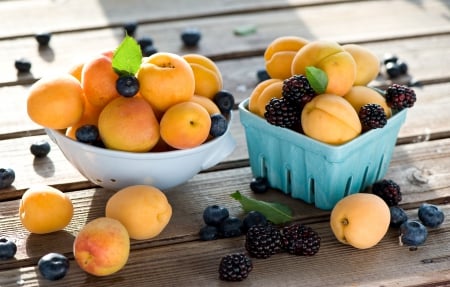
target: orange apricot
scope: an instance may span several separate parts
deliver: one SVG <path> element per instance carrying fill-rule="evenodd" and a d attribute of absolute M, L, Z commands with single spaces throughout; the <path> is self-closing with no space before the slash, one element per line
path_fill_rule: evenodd
<path fill-rule="evenodd" d="M 223 88 L 223 82 L 221 73 L 218 67 L 212 60 L 205 56 L 198 54 L 187 54 L 182 56 L 190 65 L 194 73 L 195 83 L 195 89 L 194 93 L 201 96 L 207 97 L 211 99 Z"/>
<path fill-rule="evenodd" d="M 209 98 L 202 96 L 197 95 L 193 95 L 193 96 L 190 101 L 195 102 L 201 105 L 207 110 L 210 115 L 221 113 L 220 109 L 218 107 L 214 101 Z"/>

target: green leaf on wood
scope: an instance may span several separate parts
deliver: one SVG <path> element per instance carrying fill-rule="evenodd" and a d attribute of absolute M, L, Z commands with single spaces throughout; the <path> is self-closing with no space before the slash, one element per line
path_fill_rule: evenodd
<path fill-rule="evenodd" d="M 283 204 L 275 202 L 269 202 L 253 199 L 241 194 L 238 190 L 232 194 L 230 196 L 240 202 L 245 212 L 257 211 L 263 214 L 267 219 L 275 224 L 280 224 L 288 222 L 292 220 L 292 210 L 287 206 Z"/>
<path fill-rule="evenodd" d="M 132 37 L 126 35 L 122 42 L 117 48 L 114 53 L 112 61 L 112 65 L 115 72 L 120 76 L 130 75 L 134 75 L 138 70 L 141 64 L 142 58 L 142 52 L 140 47 L 136 40 Z"/>
<path fill-rule="evenodd" d="M 309 83 L 314 90 L 317 94 L 321 94 L 324 93 L 327 87 L 328 83 L 328 78 L 326 73 L 322 70 L 313 66 L 309 66 L 307 67 L 306 68 L 306 79 L 307 77 Z"/>

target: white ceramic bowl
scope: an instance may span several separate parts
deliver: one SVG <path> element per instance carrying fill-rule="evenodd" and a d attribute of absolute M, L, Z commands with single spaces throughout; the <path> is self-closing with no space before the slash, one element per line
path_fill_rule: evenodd
<path fill-rule="evenodd" d="M 81 143 L 65 136 L 61 131 L 46 129 L 46 132 L 53 142 L 57 144 L 69 162 L 84 176 L 93 183 L 109 189 L 118 190 L 127 186 L 139 184 L 151 185 L 163 190 L 177 186 L 187 181 L 201 171 L 209 168 L 217 164 L 228 156 L 234 149 L 236 144 L 230 133 L 230 123 L 225 134 L 199 146 L 191 149 L 162 152 L 135 153 L 112 150 Z"/>

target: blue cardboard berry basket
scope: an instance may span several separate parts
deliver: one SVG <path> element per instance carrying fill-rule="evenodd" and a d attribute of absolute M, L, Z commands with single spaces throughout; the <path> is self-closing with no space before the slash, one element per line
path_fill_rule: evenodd
<path fill-rule="evenodd" d="M 271 125 L 264 119 L 248 111 L 248 98 L 239 105 L 240 122 L 244 126 L 252 173 L 254 177 L 266 177 L 273 188 L 279 189 L 293 198 L 302 200 L 324 210 L 331 210 L 339 200 L 348 195 L 362 191 L 366 188 L 384 177 L 389 165 L 396 142 L 399 131 L 406 118 L 407 113 L 405 109 L 393 115 L 384 127 L 366 132 L 349 142 L 342 145 L 336 146 L 323 143 L 291 130 Z"/>

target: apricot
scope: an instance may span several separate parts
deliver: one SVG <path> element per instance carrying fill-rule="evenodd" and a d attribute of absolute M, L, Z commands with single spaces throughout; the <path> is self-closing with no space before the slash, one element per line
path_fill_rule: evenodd
<path fill-rule="evenodd" d="M 202 96 L 197 95 L 193 95 L 193 97 L 189 100 L 196 103 L 197 103 L 201 105 L 207 110 L 210 115 L 216 114 L 220 114 L 221 112 L 220 110 L 214 101 L 209 98 Z"/>
<path fill-rule="evenodd" d="M 170 107 L 180 102 L 189 101 L 194 94 L 195 88 L 195 79 L 193 70 L 187 61 L 180 56 L 172 53 L 158 52 L 148 57 L 141 65 L 137 73 L 137 77 L 140 84 L 140 94 L 150 103 L 157 113 L 163 113 Z"/>
<path fill-rule="evenodd" d="M 46 234 L 64 229 L 71 221 L 73 214 L 73 205 L 71 200 L 68 195 L 57 189 L 46 185 L 35 185 L 26 190 L 22 196 L 19 207 L 19 217 L 22 224 L 29 232 L 37 234 Z"/>
<path fill-rule="evenodd" d="M 115 193 L 107 202 L 105 210 L 106 217 L 117 219 L 124 225 L 128 232 L 130 238 L 138 240 L 150 239 L 160 234 L 169 222 L 172 214 L 172 208 L 164 193 L 156 187 L 144 185 L 134 185 L 122 189 Z"/>
<path fill-rule="evenodd" d="M 264 118 L 265 108 L 266 106 L 272 98 L 282 98 L 282 93 L 283 81 L 279 79 L 268 79 L 258 84 L 252 92 L 249 99 L 249 108 L 248 106 L 249 111 L 263 118 Z"/>
<path fill-rule="evenodd" d="M 198 54 L 187 54 L 182 56 L 190 65 L 193 71 L 195 80 L 195 89 L 194 94 L 202 96 L 212 99 L 218 91 L 219 92 L 223 87 L 223 81 L 221 73 L 218 67 L 212 60 L 205 56 Z"/>
<path fill-rule="evenodd" d="M 292 76 L 291 71 L 291 67 L 292 61 L 296 54 L 298 50 L 308 43 L 309 41 L 303 38 L 295 36 L 283 36 L 277 38 L 270 43 L 267 47 L 264 53 L 264 57 L 266 70 L 270 77 L 283 80 L 288 78 Z"/>
<path fill-rule="evenodd" d="M 155 146 L 159 139 L 159 124 L 151 106 L 147 101 L 139 97 L 134 97 L 128 98 L 124 97 L 120 97 L 113 100 L 105 106 L 100 114 L 98 121 L 98 127 L 101 139 L 107 148 L 111 149 L 134 152 L 147 152 Z"/>
<path fill-rule="evenodd" d="M 347 44 L 342 46 L 345 51 L 349 52 L 352 56 L 356 63 L 356 77 L 354 83 L 354 85 L 364 86 L 368 84 L 376 78 L 379 73 L 380 67 L 380 62 L 376 55 L 371 51 L 365 47 L 355 44 Z"/>
<path fill-rule="evenodd" d="M 163 140 L 171 146 L 177 149 L 184 149 L 196 147 L 205 142 L 208 137 L 211 126 L 211 118 L 208 112 L 204 107 L 197 103 L 196 102 L 185 102 L 179 103 L 171 107 L 165 112 L 160 121 L 160 133 Z"/>
<path fill-rule="evenodd" d="M 126 229 L 118 220 L 112 218 L 100 217 L 91 221 L 84 225 L 75 238 L 73 245 L 73 252 L 75 260 L 81 269 L 90 274 L 97 276 L 106 276 L 117 272 L 123 268 L 127 263 L 130 251 L 130 238 Z"/>
<path fill-rule="evenodd" d="M 72 65 L 72 67 L 70 67 L 68 72 L 73 76 L 80 82 L 81 82 L 81 76 L 84 65 L 84 62 L 79 62 L 77 63 Z"/>
<path fill-rule="evenodd" d="M 115 72 L 112 67 L 112 59 L 108 56 L 101 54 L 87 61 L 84 65 L 81 74 L 81 84 L 87 100 L 95 107 L 102 108 L 113 99 L 120 97 L 120 96 L 116 89 L 116 82 L 119 76 Z"/>
<path fill-rule="evenodd" d="M 303 130 L 306 135 L 322 142 L 334 145 L 342 144 L 347 142 L 358 136 L 361 132 L 362 128 L 358 115 L 350 103 L 343 98 L 343 97 L 331 94 L 322 94 L 315 97 L 304 106 L 301 116 L 301 121 Z"/>
<path fill-rule="evenodd" d="M 356 63 L 351 54 L 343 49 L 341 45 L 332 41 L 318 40 L 309 43 L 302 47 L 296 54 L 292 62 L 291 70 L 292 74 L 306 74 L 306 68 L 309 66 L 313 66 L 322 70 L 325 72 L 328 78 L 328 84 L 325 91 L 326 94 L 333 94 L 341 96 L 345 95 L 353 85 L 356 77 Z"/>
<path fill-rule="evenodd" d="M 36 123 L 45 127 L 55 129 L 64 129 L 74 124 L 79 121 L 83 114 L 84 108 L 84 98 L 82 89 L 79 81 L 74 77 L 68 74 L 62 74 L 57 76 L 50 76 L 42 78 L 33 84 L 29 90 L 27 101 L 27 112 L 30 118 Z"/>
<path fill-rule="evenodd" d="M 365 249 L 375 246 L 385 235 L 389 227 L 390 221 L 390 211 L 388 206 L 379 196 L 368 193 L 356 193 L 345 197 L 339 201 L 337 203 L 332 210 L 330 216 L 330 222 L 331 228 L 337 240 L 345 244 L 350 245 L 359 249 Z"/>
<path fill-rule="evenodd" d="M 372 88 L 365 86 L 353 86 L 350 90 L 344 97 L 354 108 L 358 112 L 363 105 L 372 103 L 373 104 L 378 104 L 382 106 L 388 118 L 390 117 L 392 113 L 391 108 L 387 104 L 385 97 L 378 92 Z"/>

